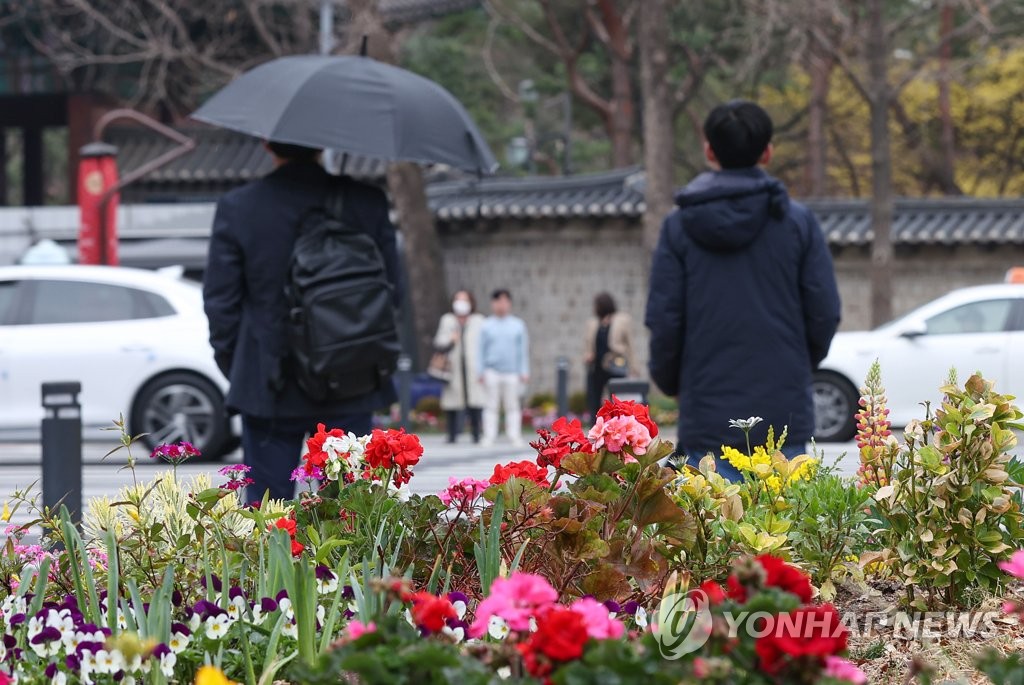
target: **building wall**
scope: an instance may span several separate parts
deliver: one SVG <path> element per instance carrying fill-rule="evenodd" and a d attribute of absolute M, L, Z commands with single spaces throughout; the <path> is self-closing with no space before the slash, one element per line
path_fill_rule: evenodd
<path fill-rule="evenodd" d="M 584 387 L 582 330 L 591 313 L 593 296 L 605 289 L 615 297 L 621 309 L 634 317 L 639 366 L 646 369 L 647 335 L 642 323 L 646 296 L 645 257 L 639 238 L 639 223 L 629 218 L 590 221 L 508 220 L 500 223 L 443 225 L 441 229 L 448 287 L 470 289 L 476 296 L 482 311 L 487 312 L 489 293 L 502 286 L 512 290 L 517 311 L 531 331 L 531 393 L 554 391 L 557 358 L 564 355 L 571 359 L 571 389 L 580 390 Z M 991 247 L 969 245 L 956 247 L 930 246 L 897 249 L 894 310 L 898 316 L 955 288 L 1001 281 L 1011 266 L 1024 265 L 1024 245 Z M 844 309 L 841 330 L 869 329 L 870 257 L 867 248 L 845 248 L 833 254 Z"/>

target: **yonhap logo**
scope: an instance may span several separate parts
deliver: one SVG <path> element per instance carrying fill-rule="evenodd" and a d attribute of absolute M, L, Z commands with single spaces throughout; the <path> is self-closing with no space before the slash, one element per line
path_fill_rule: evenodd
<path fill-rule="evenodd" d="M 668 660 L 676 660 L 703 647 L 711 635 L 713 623 L 709 598 L 703 590 L 696 589 L 689 593 L 672 593 L 664 596 L 658 607 L 652 629 L 657 641 L 661 656 Z"/>

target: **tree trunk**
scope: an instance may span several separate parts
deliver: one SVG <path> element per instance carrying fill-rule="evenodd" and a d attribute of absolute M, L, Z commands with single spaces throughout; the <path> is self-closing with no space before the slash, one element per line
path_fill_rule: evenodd
<path fill-rule="evenodd" d="M 830 76 L 834 66 L 834 60 L 828 56 L 817 39 L 812 36 L 810 40 L 810 49 L 807 68 L 809 72 L 811 88 L 808 115 L 808 144 L 805 189 L 806 194 L 811 197 L 822 197 L 826 192 L 828 139 L 826 129 L 826 122 L 828 106 L 827 102 L 830 84 Z"/>
<path fill-rule="evenodd" d="M 634 107 L 631 76 L 629 64 L 622 60 L 613 56 L 611 67 L 612 90 L 610 122 L 611 126 L 612 158 L 613 166 L 617 168 L 626 167 L 633 164 L 635 160 L 633 146 Z"/>
<path fill-rule="evenodd" d="M 873 325 L 878 326 L 892 319 L 893 282 L 892 278 L 893 246 L 891 238 L 891 229 L 893 210 L 891 144 L 889 126 L 889 108 L 892 95 L 888 77 L 888 59 L 889 49 L 883 13 L 884 0 L 868 0 L 868 35 L 867 46 L 872 172 L 871 224 L 874 235 L 871 248 L 871 308 Z"/>
<path fill-rule="evenodd" d="M 644 0 L 638 15 L 640 78 L 643 103 L 643 144 L 644 166 L 646 171 L 645 210 L 643 218 L 643 244 L 649 257 L 657 245 L 662 221 L 673 205 L 674 175 L 674 135 L 672 113 L 672 91 L 666 87 L 669 67 L 669 49 L 668 0 Z"/>
<path fill-rule="evenodd" d="M 407 278 L 404 306 L 411 309 L 415 336 L 416 348 L 413 352 L 415 360 L 421 368 L 430 358 L 433 335 L 438 321 L 447 308 L 447 290 L 440 241 L 427 200 L 422 169 L 418 164 L 404 162 L 390 165 L 387 176 L 388 189 L 397 214 Z M 378 0 L 348 0 L 350 18 L 346 40 L 346 53 L 359 52 L 364 35 L 368 38 L 367 53 L 369 57 L 394 64 L 397 60 L 395 38 L 384 26 L 378 14 Z"/>
<path fill-rule="evenodd" d="M 422 169 L 415 163 L 403 162 L 391 165 L 388 172 L 388 185 L 397 211 L 403 244 L 404 261 L 407 271 L 406 305 L 411 308 L 416 339 L 416 356 L 421 367 L 429 361 L 433 343 L 433 337 L 438 321 L 447 309 L 447 292 L 442 249 L 432 214 L 427 203 Z"/>
<path fill-rule="evenodd" d="M 952 57 L 952 43 L 950 36 L 954 29 L 955 10 L 950 1 L 946 0 L 941 7 L 940 46 L 940 54 L 938 80 L 938 106 L 940 121 L 940 148 L 938 177 L 942 192 L 947 195 L 961 195 L 962 192 L 955 180 L 955 130 L 951 107 L 951 87 L 950 65 Z"/>

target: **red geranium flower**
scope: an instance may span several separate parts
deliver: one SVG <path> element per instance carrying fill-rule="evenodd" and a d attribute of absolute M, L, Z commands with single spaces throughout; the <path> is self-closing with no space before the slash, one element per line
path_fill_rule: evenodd
<path fill-rule="evenodd" d="M 554 662 L 564 662 L 578 659 L 582 656 L 588 637 L 585 619 L 582 614 L 567 608 L 558 606 L 546 611 L 537 618 L 537 630 L 530 634 L 529 638 L 517 647 L 524 659 L 524 663 L 531 675 L 541 678 L 545 677 L 553 670 Z"/>
<path fill-rule="evenodd" d="M 564 417 L 555 420 L 550 431 L 542 429 L 538 431 L 539 440 L 531 443 L 532 447 L 538 451 L 537 464 L 542 467 L 553 466 L 560 469 L 563 459 L 573 453 L 593 453 L 593 446 L 584 434 L 581 423 L 578 419 L 570 420 Z"/>
<path fill-rule="evenodd" d="M 371 439 L 367 445 L 364 454 L 367 465 L 372 469 L 397 469 L 394 479 L 396 486 L 400 486 L 411 479 L 411 467 L 417 464 L 423 452 L 423 448 L 417 436 L 405 433 L 404 429 L 396 430 L 386 430 L 375 429 L 371 435 Z"/>
<path fill-rule="evenodd" d="M 791 660 L 809 657 L 818 660 L 823 665 L 826 657 L 842 653 L 847 649 L 848 632 L 834 606 L 826 605 L 802 607 L 793 612 L 775 617 L 773 629 L 755 642 L 755 648 L 762 670 L 771 675 L 779 675 Z"/>
<path fill-rule="evenodd" d="M 765 587 L 775 587 L 795 595 L 804 603 L 811 602 L 812 588 L 809 578 L 799 569 L 774 556 L 768 555 L 761 555 L 756 558 L 766 573 Z M 745 602 L 748 598 L 747 588 L 734 576 L 730 576 L 727 581 L 729 597 L 740 602 Z"/>
<path fill-rule="evenodd" d="M 648 406 L 632 401 L 622 401 L 613 395 L 610 400 L 607 400 L 598 412 L 597 416 L 606 420 L 621 416 L 631 416 L 647 428 L 652 439 L 658 436 L 658 426 L 651 420 Z"/>
<path fill-rule="evenodd" d="M 722 587 L 714 581 L 709 580 L 702 583 L 697 590 L 691 591 L 691 597 L 696 603 L 700 596 L 696 594 L 698 590 L 703 592 L 711 606 L 716 606 L 722 603 L 726 598 L 726 594 Z"/>
<path fill-rule="evenodd" d="M 411 614 L 414 622 L 420 629 L 429 633 L 435 633 L 441 631 L 448 619 L 457 619 L 459 615 L 449 599 L 435 596 L 427 592 L 417 592 L 410 597 L 412 603 Z"/>
<path fill-rule="evenodd" d="M 304 458 L 306 468 L 308 473 L 312 472 L 312 467 L 324 468 L 328 458 L 328 454 L 324 451 L 323 446 L 328 437 L 333 437 L 340 438 L 344 437 L 344 431 L 338 428 L 334 428 L 328 431 L 323 423 L 317 423 L 317 432 L 306 441 L 308 451 Z"/>
<path fill-rule="evenodd" d="M 295 520 L 289 516 L 280 518 L 275 521 L 271 529 L 276 528 L 281 529 L 286 531 L 291 539 L 291 549 L 293 556 L 299 556 L 304 549 L 304 545 L 296 540 L 297 525 Z"/>
<path fill-rule="evenodd" d="M 495 465 L 494 471 L 488 482 L 492 484 L 503 484 L 513 477 L 532 481 L 543 487 L 550 487 L 547 468 L 542 468 L 529 461 L 521 461 Z"/>

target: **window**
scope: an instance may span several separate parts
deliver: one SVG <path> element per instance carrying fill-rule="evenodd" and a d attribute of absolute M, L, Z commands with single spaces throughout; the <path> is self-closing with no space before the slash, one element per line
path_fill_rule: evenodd
<path fill-rule="evenodd" d="M 34 282 L 34 296 L 29 315 L 29 324 L 59 324 L 120 321 L 151 318 L 173 314 L 173 310 L 163 298 L 154 294 L 126 287 L 101 283 L 49 280 L 40 280 Z"/>
<path fill-rule="evenodd" d="M 0 284 L 0 325 L 13 323 L 12 319 L 16 293 L 18 289 L 18 281 L 2 281 Z"/>
<path fill-rule="evenodd" d="M 1006 299 L 1002 300 L 991 300 L 972 303 L 959 306 L 934 316 L 927 320 L 927 334 L 934 335 L 978 333 L 991 333 L 1005 331 L 1007 322 L 1013 306 L 1013 300 Z"/>

